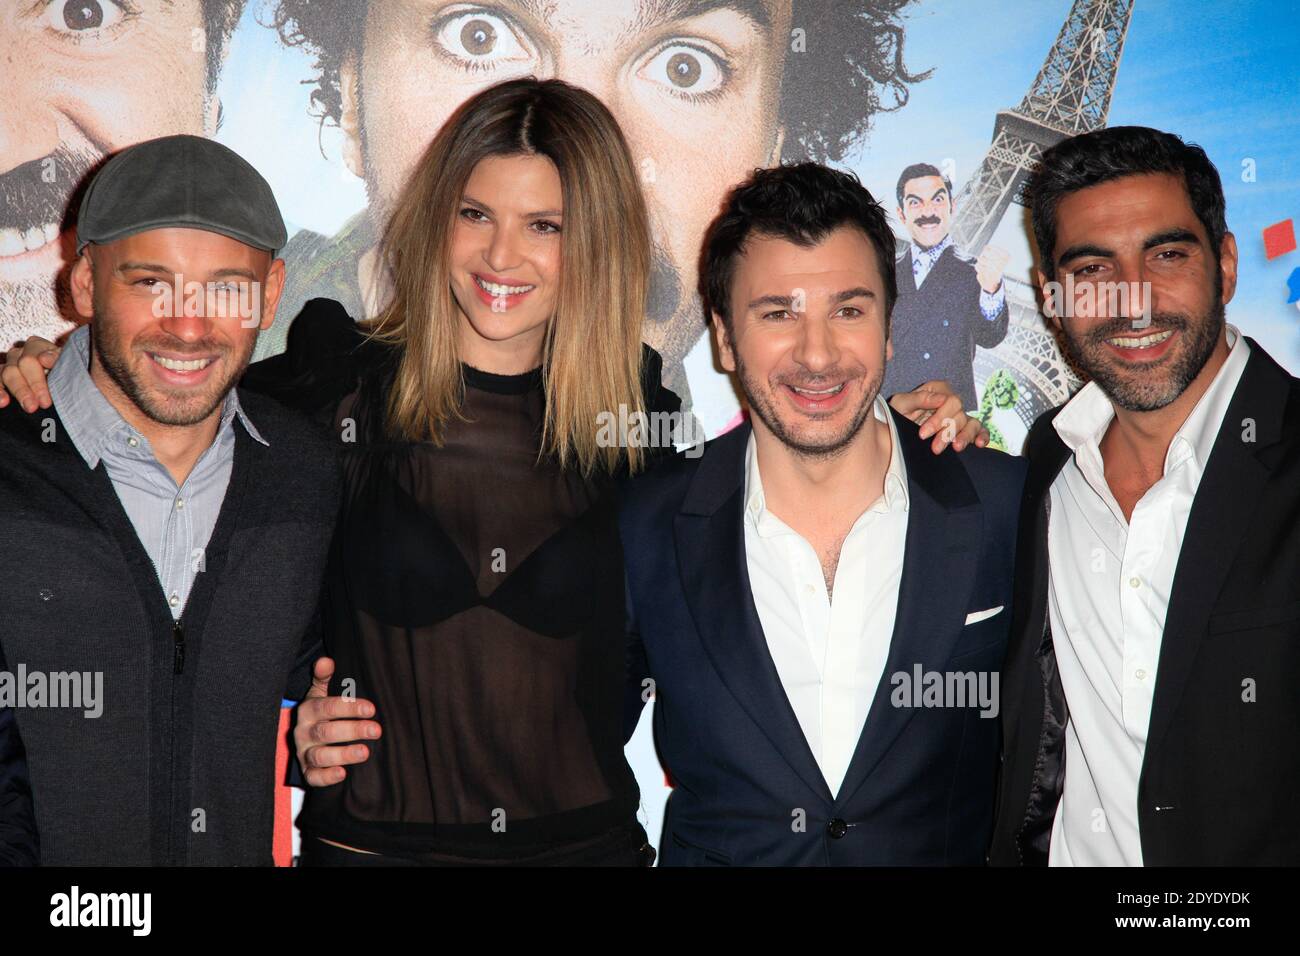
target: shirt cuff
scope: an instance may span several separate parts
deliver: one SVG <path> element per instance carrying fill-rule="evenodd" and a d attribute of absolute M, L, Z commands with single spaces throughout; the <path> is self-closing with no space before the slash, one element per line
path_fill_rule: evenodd
<path fill-rule="evenodd" d="M 997 289 L 991 293 L 986 291 L 981 288 L 980 293 L 979 306 L 984 319 L 988 321 L 996 321 L 1005 304 L 1005 283 L 1000 283 Z"/>

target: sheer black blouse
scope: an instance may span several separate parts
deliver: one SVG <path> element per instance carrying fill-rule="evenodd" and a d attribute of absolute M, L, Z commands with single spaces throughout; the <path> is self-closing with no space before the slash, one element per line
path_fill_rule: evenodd
<path fill-rule="evenodd" d="M 253 364 L 241 385 L 276 397 L 317 417 L 338 436 L 345 491 L 320 608 L 326 652 L 337 661 L 330 694 L 349 693 L 374 701 L 384 734 L 340 785 L 309 789 L 299 823 L 303 833 L 374 851 L 433 861 L 443 856 L 501 858 L 580 841 L 635 820 L 639 790 L 623 755 L 625 630 L 623 565 L 615 511 L 616 474 L 588 479 L 538 455 L 544 405 L 541 370 L 503 377 L 465 366 L 464 420 L 451 423 L 441 445 L 392 441 L 383 432 L 383 412 L 396 358 L 390 348 L 363 339 L 339 304 L 313 299 L 294 322 L 286 354 Z M 642 373 L 648 409 L 676 412 L 680 402 L 659 384 L 659 357 L 647 347 Z"/>

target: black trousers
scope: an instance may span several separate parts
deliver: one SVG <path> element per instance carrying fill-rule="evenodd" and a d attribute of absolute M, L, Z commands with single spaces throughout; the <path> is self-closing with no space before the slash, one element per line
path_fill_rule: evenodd
<path fill-rule="evenodd" d="M 522 850 L 518 856 L 496 859 L 487 859 L 438 854 L 419 860 L 386 854 L 364 853 L 338 847 L 304 833 L 298 865 L 306 867 L 352 866 L 371 867 L 474 866 L 651 866 L 657 854 L 649 844 L 644 828 L 638 822 L 614 828 L 596 837 L 546 848 Z"/>

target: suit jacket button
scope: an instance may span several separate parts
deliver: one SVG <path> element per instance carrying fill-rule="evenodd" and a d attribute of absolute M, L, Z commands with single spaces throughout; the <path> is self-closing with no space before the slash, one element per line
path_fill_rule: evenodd
<path fill-rule="evenodd" d="M 840 839 L 847 833 L 848 827 L 847 823 L 839 818 L 834 818 L 828 824 L 827 831 L 830 836 L 835 839 Z"/>

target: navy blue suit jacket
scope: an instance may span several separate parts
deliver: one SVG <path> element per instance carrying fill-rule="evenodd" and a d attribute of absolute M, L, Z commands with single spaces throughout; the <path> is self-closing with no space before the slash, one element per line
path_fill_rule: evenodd
<path fill-rule="evenodd" d="M 664 865 L 911 865 L 984 864 L 991 830 L 1000 740 L 998 719 L 980 716 L 980 707 L 895 707 L 891 674 L 923 672 L 997 672 L 1008 643 L 1017 519 L 1025 469 L 1021 458 L 976 448 L 934 456 L 911 422 L 895 414 L 908 480 L 910 503 L 899 602 L 887 664 L 840 792 L 832 795 L 801 730 L 770 656 L 750 589 L 744 547 L 743 504 L 747 424 L 708 443 L 697 459 L 680 455 L 629 483 L 621 515 L 631 633 L 627 734 L 640 715 L 643 680 L 654 680 L 656 745 L 673 784 L 660 845 Z M 967 626 L 967 613 L 1003 606 L 1002 612 Z"/>

